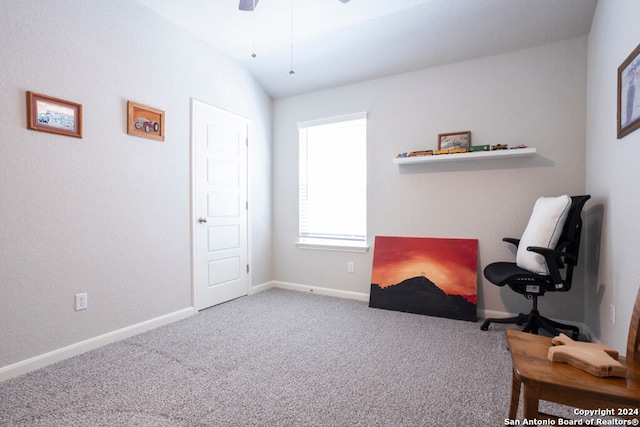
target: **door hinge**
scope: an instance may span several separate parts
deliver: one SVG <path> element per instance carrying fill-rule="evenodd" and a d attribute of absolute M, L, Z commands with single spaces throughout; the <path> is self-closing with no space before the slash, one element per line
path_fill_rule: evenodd
<path fill-rule="evenodd" d="M 248 148 L 248 146 L 249 141 L 248 137 L 245 139 L 245 143 Z"/>
<path fill-rule="evenodd" d="M 246 201 L 245 204 L 245 209 L 248 210 L 248 201 Z"/>
<path fill-rule="evenodd" d="M 247 264 L 246 269 L 247 273 L 249 273 L 250 269 L 249 268 L 249 264 Z"/>

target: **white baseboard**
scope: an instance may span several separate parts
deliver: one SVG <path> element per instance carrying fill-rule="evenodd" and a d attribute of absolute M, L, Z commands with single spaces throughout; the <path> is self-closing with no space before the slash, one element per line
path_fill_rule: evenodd
<path fill-rule="evenodd" d="M 262 284 L 251 287 L 251 289 L 248 295 L 252 295 L 275 287 L 273 280 L 268 282 L 262 283 Z"/>
<path fill-rule="evenodd" d="M 44 367 L 63 360 L 120 340 L 175 322 L 194 315 L 195 311 L 193 307 L 189 307 L 175 312 L 117 330 L 46 353 L 0 368 L 0 382 Z"/>
<path fill-rule="evenodd" d="M 368 302 L 369 300 L 369 294 L 365 293 L 346 291 L 320 287 L 311 286 L 279 281 L 271 281 L 252 288 L 252 293 L 256 293 L 262 291 L 272 288 L 278 288 L 302 292 L 307 292 L 327 296 L 351 299 Z"/>
<path fill-rule="evenodd" d="M 513 314 L 511 313 L 492 310 L 481 309 L 477 309 L 477 313 L 478 319 L 493 318 L 504 318 L 516 316 L 518 314 Z"/>

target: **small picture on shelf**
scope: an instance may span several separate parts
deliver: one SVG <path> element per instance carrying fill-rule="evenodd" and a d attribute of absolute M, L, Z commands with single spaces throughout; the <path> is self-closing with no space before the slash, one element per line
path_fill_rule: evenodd
<path fill-rule="evenodd" d="M 438 137 L 438 150 L 446 150 L 463 148 L 466 149 L 471 145 L 471 131 L 466 131 L 464 132 L 459 132 L 439 134 Z"/>

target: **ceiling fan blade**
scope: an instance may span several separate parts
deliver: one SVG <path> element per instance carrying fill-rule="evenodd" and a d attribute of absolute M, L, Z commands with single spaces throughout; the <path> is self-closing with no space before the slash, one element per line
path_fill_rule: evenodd
<path fill-rule="evenodd" d="M 239 10 L 246 11 L 253 11 L 259 0 L 240 0 L 239 5 Z"/>

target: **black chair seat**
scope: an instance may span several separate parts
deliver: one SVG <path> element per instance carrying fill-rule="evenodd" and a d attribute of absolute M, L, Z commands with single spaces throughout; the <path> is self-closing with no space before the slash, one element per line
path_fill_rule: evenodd
<path fill-rule="evenodd" d="M 492 283 L 498 286 L 504 286 L 518 280 L 527 281 L 539 281 L 541 276 L 519 267 L 515 263 L 505 262 L 497 262 L 488 265 L 484 270 L 484 276 Z"/>

